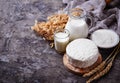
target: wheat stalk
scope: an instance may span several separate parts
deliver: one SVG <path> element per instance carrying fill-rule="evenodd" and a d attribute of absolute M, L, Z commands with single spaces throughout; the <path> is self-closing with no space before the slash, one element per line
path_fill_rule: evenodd
<path fill-rule="evenodd" d="M 92 81 L 97 79 L 103 76 L 104 75 L 111 69 L 112 65 L 112 61 L 111 61 L 104 70 L 103 70 L 99 73 L 98 73 L 89 79 L 86 83 L 88 83 L 92 82 Z"/>
<path fill-rule="evenodd" d="M 88 83 L 92 82 L 92 81 L 97 79 L 101 77 L 107 73 L 108 73 L 112 66 L 114 60 L 116 56 L 120 51 L 120 44 L 119 44 L 116 49 L 116 51 L 112 57 L 108 60 L 107 60 L 105 65 L 107 65 L 105 69 L 101 71 L 100 71 L 91 77 L 90 78 L 86 83 Z"/>
<path fill-rule="evenodd" d="M 110 58 L 114 53 L 118 48 L 119 50 L 120 44 L 120 42 L 118 45 L 112 52 L 105 60 L 106 61 L 104 61 L 99 65 L 95 68 L 89 72 L 84 74 L 83 77 L 87 77 L 92 75 L 97 72 L 103 70 L 107 62 L 107 60 L 108 62 Z"/>
<path fill-rule="evenodd" d="M 84 74 L 83 77 L 91 76 L 92 75 L 103 68 L 106 62 L 104 60 L 102 63 L 95 68 L 89 72 Z"/>
<path fill-rule="evenodd" d="M 118 54 L 116 53 L 115 52 L 116 55 L 115 55 L 109 60 L 110 62 L 105 69 L 101 71 L 98 73 L 97 73 L 90 78 L 86 83 L 88 83 L 92 82 L 92 81 L 97 79 L 101 77 L 107 73 L 108 73 L 112 66 L 113 62 L 113 60 L 116 58 L 114 57 Z"/>

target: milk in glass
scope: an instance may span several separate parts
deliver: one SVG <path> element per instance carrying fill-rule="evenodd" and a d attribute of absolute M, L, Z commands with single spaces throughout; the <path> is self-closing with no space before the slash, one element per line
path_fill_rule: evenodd
<path fill-rule="evenodd" d="M 54 40 L 55 48 L 59 53 L 64 53 L 66 51 L 66 47 L 69 42 L 69 34 L 65 32 L 56 32 L 54 36 Z"/>

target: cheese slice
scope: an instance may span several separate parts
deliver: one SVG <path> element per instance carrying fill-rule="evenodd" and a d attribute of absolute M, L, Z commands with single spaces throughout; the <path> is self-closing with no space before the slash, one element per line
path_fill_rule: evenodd
<path fill-rule="evenodd" d="M 71 43 L 70 42 L 66 48 L 66 54 L 68 55 L 70 64 L 72 64 L 72 65 L 80 68 L 84 68 L 88 67 L 92 65 L 97 61 L 98 57 L 99 54 L 98 49 L 94 42 L 88 39 L 84 39 L 83 38 L 79 39 L 73 40 Z"/>

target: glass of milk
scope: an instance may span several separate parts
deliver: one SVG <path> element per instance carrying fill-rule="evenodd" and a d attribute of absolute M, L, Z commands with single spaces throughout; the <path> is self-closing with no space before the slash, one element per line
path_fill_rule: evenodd
<path fill-rule="evenodd" d="M 69 35 L 70 35 L 68 30 L 64 29 L 57 29 L 54 34 L 54 42 L 56 51 L 60 53 L 65 53 L 66 51 L 66 47 L 69 42 Z"/>

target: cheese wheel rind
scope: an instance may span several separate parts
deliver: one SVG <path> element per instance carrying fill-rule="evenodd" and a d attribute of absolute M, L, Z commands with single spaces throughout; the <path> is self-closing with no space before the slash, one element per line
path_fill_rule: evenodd
<path fill-rule="evenodd" d="M 68 45 L 66 48 L 66 54 L 68 55 L 70 64 L 72 64 L 72 65 L 80 68 L 84 68 L 88 67 L 92 65 L 97 61 L 98 57 L 99 54 L 98 49 L 94 42 L 88 39 L 80 38 L 82 39 L 78 39 L 74 40 L 70 43 Z"/>

